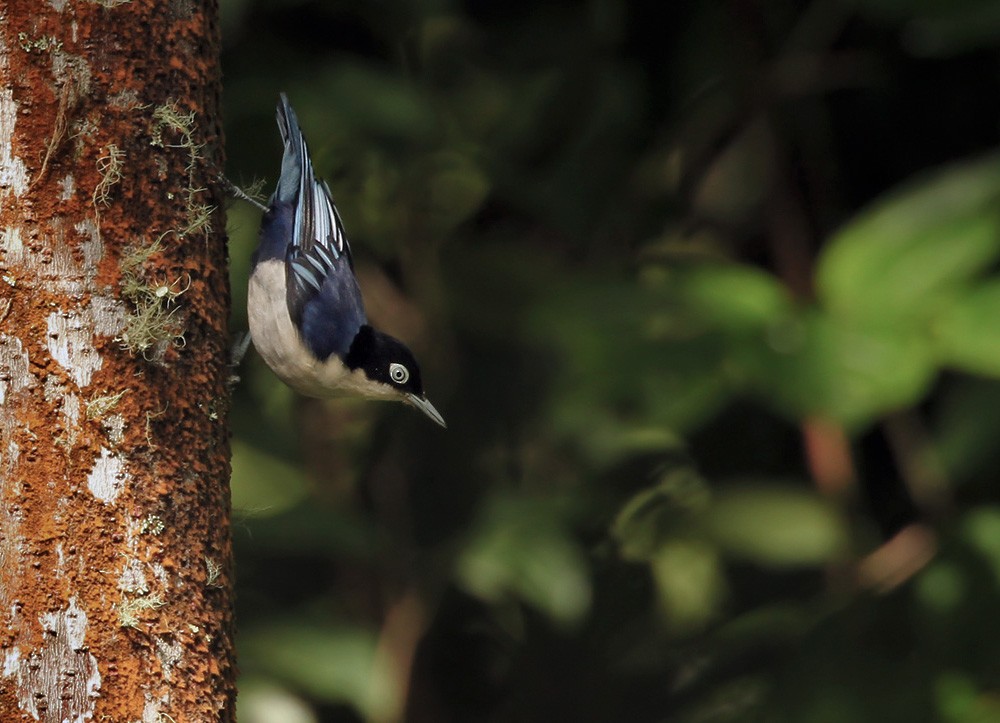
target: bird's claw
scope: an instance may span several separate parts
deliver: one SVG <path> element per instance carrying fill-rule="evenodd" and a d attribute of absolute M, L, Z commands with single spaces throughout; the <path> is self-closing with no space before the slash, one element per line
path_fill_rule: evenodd
<path fill-rule="evenodd" d="M 261 203 L 237 186 L 221 173 L 218 176 L 218 180 L 228 194 L 234 198 L 248 202 L 263 212 L 267 212 L 267 207 Z"/>
<path fill-rule="evenodd" d="M 234 335 L 233 342 L 230 353 L 230 375 L 227 381 L 227 385 L 230 390 L 234 389 L 241 379 L 236 372 L 242 361 L 252 341 L 252 337 L 249 331 L 238 332 Z"/>

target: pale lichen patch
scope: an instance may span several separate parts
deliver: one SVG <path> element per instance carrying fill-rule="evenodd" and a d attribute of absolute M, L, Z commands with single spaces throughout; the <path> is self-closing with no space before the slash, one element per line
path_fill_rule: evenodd
<path fill-rule="evenodd" d="M 166 569 L 162 564 L 154 562 L 150 566 L 155 579 L 156 579 L 163 588 L 171 588 L 171 581 Z M 183 579 L 178 579 L 176 587 L 181 587 L 183 584 Z"/>
<path fill-rule="evenodd" d="M 83 255 L 83 271 L 88 274 L 88 280 L 92 279 L 98 263 L 103 256 L 104 251 L 103 244 L 98 227 L 92 220 L 88 219 L 74 224 L 73 228 L 79 234 L 84 236 L 84 240 L 78 245 L 78 251 Z"/>
<path fill-rule="evenodd" d="M 29 184 L 29 179 L 26 165 L 20 158 L 15 156 L 13 148 L 14 132 L 17 116 L 18 105 L 13 99 L 13 92 L 11 88 L 0 89 L 0 198 L 9 194 L 19 197 L 27 191 Z"/>
<path fill-rule="evenodd" d="M 72 198 L 75 187 L 75 181 L 72 174 L 68 174 L 58 181 L 60 189 L 59 198 L 62 201 L 68 201 Z"/>
<path fill-rule="evenodd" d="M 46 395 L 53 393 L 57 394 L 63 417 L 62 431 L 54 437 L 54 441 L 70 450 L 75 447 L 79 435 L 82 410 L 82 402 L 80 397 L 66 389 L 62 384 L 58 382 L 54 376 L 50 376 L 46 380 L 44 388 Z"/>
<path fill-rule="evenodd" d="M 162 668 L 165 680 L 169 681 L 171 680 L 173 668 L 182 660 L 183 654 L 183 647 L 179 641 L 168 639 L 162 636 L 155 637 L 155 644 L 156 652 Z"/>
<path fill-rule="evenodd" d="M 74 249 L 65 239 L 66 231 L 63 219 L 56 217 L 48 220 L 48 230 L 50 234 L 46 240 L 48 248 L 39 247 L 31 256 L 25 259 L 26 265 L 33 269 L 36 275 L 52 288 L 61 290 L 68 295 L 75 295 L 91 288 L 96 269 L 94 265 L 89 263 L 79 264 L 77 253 L 82 253 L 85 258 L 89 257 L 86 241 L 82 242 Z"/>
<path fill-rule="evenodd" d="M 117 445 L 121 443 L 124 439 L 125 419 L 122 414 L 113 414 L 101 419 L 101 425 L 111 442 Z"/>
<path fill-rule="evenodd" d="M 19 526 L 20 522 L 18 513 L 12 511 L 0 505 L 0 538 L 5 539 L 5 544 L 0 546 L 0 568 L 9 579 L 19 576 L 22 570 L 16 551 L 22 549 L 23 540 L 19 532 Z M 0 584 L 0 609 L 9 609 L 8 629 L 13 629 L 19 613 L 18 603 L 13 598 L 15 592 L 11 590 L 9 585 Z"/>
<path fill-rule="evenodd" d="M 122 627 L 138 629 L 143 612 L 158 609 L 166 605 L 165 599 L 158 592 L 150 595 L 133 598 L 125 597 L 118 606 L 119 625 Z"/>
<path fill-rule="evenodd" d="M 8 649 L 4 656 L 4 663 L 0 674 L 4 677 L 8 677 L 14 674 L 18 669 L 20 661 L 20 649 L 16 647 Z"/>
<path fill-rule="evenodd" d="M 115 501 L 124 487 L 126 475 L 123 461 L 119 455 L 107 449 L 102 447 L 100 455 L 96 460 L 88 476 L 87 484 L 90 491 L 95 497 L 105 503 L 111 503 Z"/>
<path fill-rule="evenodd" d="M 94 333 L 98 335 L 113 337 L 120 332 L 124 325 L 125 319 L 125 311 L 123 305 L 115 298 L 108 296 L 93 296 L 89 307 L 91 317 L 94 323 Z"/>
<path fill-rule="evenodd" d="M 4 252 L 7 265 L 20 261 L 23 253 L 23 243 L 21 235 L 21 229 L 18 227 L 6 227 L 0 231 L 0 251 Z M 0 165 L 2 165 L 2 159 L 0 159 Z"/>
<path fill-rule="evenodd" d="M 215 560 L 207 556 L 204 559 L 206 567 L 206 585 L 209 587 L 221 587 L 220 580 L 222 570 L 222 566 Z"/>
<path fill-rule="evenodd" d="M 5 473 L 10 474 L 14 469 L 18 462 L 20 454 L 20 448 L 15 440 L 10 440 L 5 450 L 2 450 L 2 467 L 0 467 Z M 9 418 L 4 418 L 0 423 L 0 430 L 3 434 L 0 437 L 10 437 L 13 425 L 10 423 Z M 12 494 L 20 494 L 21 490 L 21 486 L 16 479 L 14 483 L 9 485 L 8 492 Z"/>
<path fill-rule="evenodd" d="M 45 633 L 43 647 L 32 651 L 27 658 L 16 660 L 10 676 L 16 672 L 18 704 L 21 709 L 37 720 L 49 722 L 68 721 L 79 723 L 92 719 L 96 700 L 101 686 L 101 678 L 96 658 L 86 649 L 87 615 L 74 598 L 70 598 L 67 609 L 41 614 L 38 621 Z"/>
<path fill-rule="evenodd" d="M 119 578 L 118 587 L 124 592 L 132 595 L 143 596 L 149 594 L 149 588 L 142 562 L 136 559 L 130 559 L 125 565 Z"/>
<path fill-rule="evenodd" d="M 80 397 L 71 393 L 64 395 L 62 411 L 64 415 L 66 428 L 76 428 L 79 424 L 82 407 Z"/>
<path fill-rule="evenodd" d="M 105 418 L 108 413 L 115 408 L 125 394 L 128 393 L 129 389 L 124 389 L 114 393 L 103 395 L 94 395 L 86 402 L 86 418 L 89 420 L 100 420 Z"/>
<path fill-rule="evenodd" d="M 48 233 L 38 239 L 44 242 L 27 245 L 19 227 L 7 227 L 0 231 L 0 249 L 4 254 L 6 267 L 20 269 L 25 277 L 41 282 L 53 290 L 72 296 L 94 291 L 94 279 L 104 251 L 102 242 L 92 222 L 81 222 L 74 225 L 74 230 L 84 238 L 72 247 L 66 240 L 66 230 L 62 219 L 55 217 L 48 221 Z"/>
<path fill-rule="evenodd" d="M 108 96 L 107 102 L 109 106 L 126 110 L 131 110 L 140 109 L 145 107 L 140 98 L 137 90 L 133 88 L 123 88 Z"/>
<path fill-rule="evenodd" d="M 150 514 L 143 519 L 139 529 L 140 534 L 148 534 L 156 536 L 161 534 L 166 528 L 166 526 L 162 518 L 157 515 Z"/>
<path fill-rule="evenodd" d="M 29 360 L 27 352 L 19 338 L 0 334 L 0 405 L 4 404 L 8 397 L 32 385 L 33 378 L 29 371 Z"/>
<path fill-rule="evenodd" d="M 93 373 L 101 368 L 103 360 L 92 344 L 93 332 L 93 323 L 87 323 L 88 319 L 76 312 L 57 311 L 50 314 L 47 320 L 47 345 L 52 358 L 60 364 L 70 375 L 80 388 L 85 387 L 90 383 Z"/>
<path fill-rule="evenodd" d="M 158 699 L 154 699 L 151 693 L 147 691 L 145 695 L 146 700 L 144 705 L 141 723 L 169 723 L 174 719 L 166 713 L 160 711 L 160 707 L 169 707 L 170 703 L 170 699 L 169 694 L 162 694 Z"/>

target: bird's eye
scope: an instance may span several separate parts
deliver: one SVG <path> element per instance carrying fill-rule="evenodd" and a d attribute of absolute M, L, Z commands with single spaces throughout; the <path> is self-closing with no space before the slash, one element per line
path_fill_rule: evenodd
<path fill-rule="evenodd" d="M 397 363 L 391 363 L 389 369 L 389 374 L 392 381 L 398 384 L 404 384 L 409 378 L 409 373 L 407 369 L 404 365 Z"/>

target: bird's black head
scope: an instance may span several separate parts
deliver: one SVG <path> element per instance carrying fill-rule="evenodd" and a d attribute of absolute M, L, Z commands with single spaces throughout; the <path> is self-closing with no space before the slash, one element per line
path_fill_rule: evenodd
<path fill-rule="evenodd" d="M 423 388 L 419 366 L 410 350 L 398 340 L 367 325 L 363 325 L 356 334 L 348 352 L 343 359 L 345 365 L 352 371 L 362 371 L 366 379 L 357 391 L 372 398 L 397 399 L 419 409 L 441 426 L 446 426 L 444 420 L 425 396 Z"/>
<path fill-rule="evenodd" d="M 414 394 L 420 396 L 424 394 L 419 367 L 412 353 L 402 342 L 367 325 L 363 325 L 357 333 L 344 360 L 345 365 L 352 370 L 362 370 L 370 380 L 388 385 L 402 393 Z"/>

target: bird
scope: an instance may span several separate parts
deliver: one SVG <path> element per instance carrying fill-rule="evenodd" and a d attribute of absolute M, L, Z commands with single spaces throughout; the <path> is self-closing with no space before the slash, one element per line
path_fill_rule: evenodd
<path fill-rule="evenodd" d="M 282 381 L 303 395 L 320 398 L 355 395 L 371 399 L 400 401 L 418 409 L 443 428 L 447 423 L 425 395 L 419 365 L 411 351 L 399 340 L 373 327 L 367 318 L 344 226 L 327 183 L 316 178 L 304 135 L 286 95 L 281 92 L 275 115 L 284 147 L 279 179 L 264 211 L 256 249 L 251 260 L 247 306 L 251 341 L 265 362 Z"/>

